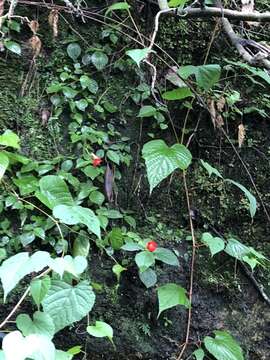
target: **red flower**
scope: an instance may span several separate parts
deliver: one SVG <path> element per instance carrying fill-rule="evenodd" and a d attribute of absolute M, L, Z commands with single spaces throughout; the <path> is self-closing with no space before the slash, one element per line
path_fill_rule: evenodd
<path fill-rule="evenodd" d="M 96 167 L 100 165 L 102 161 L 102 159 L 95 155 L 93 158 L 93 159 L 92 163 L 94 167 Z"/>
<path fill-rule="evenodd" d="M 147 249 L 151 252 L 153 252 L 157 249 L 158 245 L 155 241 L 149 241 L 146 246 Z"/>

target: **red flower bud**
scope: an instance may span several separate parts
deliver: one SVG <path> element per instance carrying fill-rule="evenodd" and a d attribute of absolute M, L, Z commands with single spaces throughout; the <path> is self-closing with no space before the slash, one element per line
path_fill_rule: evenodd
<path fill-rule="evenodd" d="M 94 167 L 96 167 L 100 165 L 102 161 L 102 159 L 96 156 L 93 158 L 93 159 L 92 163 Z"/>
<path fill-rule="evenodd" d="M 147 249 L 151 252 L 153 252 L 157 249 L 158 245 L 155 241 L 149 241 L 146 246 Z"/>

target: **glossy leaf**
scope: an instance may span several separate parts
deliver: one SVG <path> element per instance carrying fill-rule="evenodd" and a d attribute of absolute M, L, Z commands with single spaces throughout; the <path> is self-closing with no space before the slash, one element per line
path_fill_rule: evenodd
<path fill-rule="evenodd" d="M 140 66 L 140 63 L 145 59 L 146 59 L 150 51 L 149 48 L 145 48 L 143 49 L 135 49 L 126 51 L 126 54 L 130 57 L 131 57 L 133 61 L 138 65 L 136 66 Z"/>
<path fill-rule="evenodd" d="M 155 285 L 157 281 L 157 277 L 156 273 L 153 269 L 149 268 L 142 272 L 139 272 L 139 275 L 140 279 L 146 287 L 147 288 L 149 288 Z"/>
<path fill-rule="evenodd" d="M 179 262 L 175 254 L 170 250 L 165 248 L 159 247 L 153 253 L 156 260 L 162 261 L 164 263 L 175 266 L 179 266 Z"/>
<path fill-rule="evenodd" d="M 20 147 L 20 143 L 19 145 L 20 140 L 18 136 L 14 132 L 10 130 L 6 130 L 1 136 L 0 134 L 0 145 L 14 148 L 15 149 L 19 149 Z"/>
<path fill-rule="evenodd" d="M 203 233 L 202 238 L 202 242 L 206 244 L 209 248 L 212 256 L 220 252 L 225 249 L 225 244 L 224 240 L 218 237 L 214 237 L 209 233 L 205 232 L 207 233 Z"/>
<path fill-rule="evenodd" d="M 21 55 L 21 46 L 16 42 L 9 40 L 8 40 L 4 42 L 5 47 L 10 51 L 18 55 Z"/>
<path fill-rule="evenodd" d="M 21 314 L 17 316 L 16 321 L 16 325 L 17 327 L 22 333 L 25 336 L 32 334 L 38 334 L 47 336 L 50 340 L 54 337 L 55 329 L 53 321 L 49 315 L 43 312 L 38 311 L 33 314 L 33 321 L 28 314 Z"/>
<path fill-rule="evenodd" d="M 192 97 L 194 96 L 190 89 L 187 87 L 183 87 L 169 91 L 166 92 L 162 94 L 163 99 L 168 100 L 180 100 L 184 99 L 188 97 Z"/>
<path fill-rule="evenodd" d="M 135 255 L 135 261 L 141 273 L 142 272 L 143 272 L 155 263 L 155 259 L 154 254 L 148 251 L 143 251 Z"/>
<path fill-rule="evenodd" d="M 45 276 L 41 278 L 36 278 L 31 281 L 30 286 L 30 292 L 37 306 L 39 306 L 46 295 L 51 285 L 51 279 L 49 276 Z"/>
<path fill-rule="evenodd" d="M 155 115 L 157 111 L 155 107 L 148 105 L 146 105 L 141 108 L 139 112 L 138 117 L 144 118 L 145 117 L 151 117 Z"/>
<path fill-rule="evenodd" d="M 76 61 L 80 55 L 81 53 L 81 48 L 79 44 L 77 43 L 72 43 L 68 45 L 67 50 L 68 56 L 74 61 Z"/>
<path fill-rule="evenodd" d="M 100 51 L 96 51 L 91 57 L 91 60 L 93 64 L 96 68 L 97 70 L 101 70 L 105 68 L 109 61 L 108 56 L 104 53 Z"/>
<path fill-rule="evenodd" d="M 196 360 L 203 360 L 205 356 L 204 350 L 200 348 L 200 349 L 195 350 L 193 353 L 193 356 L 194 354 Z"/>
<path fill-rule="evenodd" d="M 104 322 L 100 321 L 96 321 L 95 325 L 93 326 L 87 326 L 87 332 L 91 335 L 98 338 L 107 337 L 111 340 L 112 340 L 113 336 L 113 331 L 112 327 L 108 324 Z"/>
<path fill-rule="evenodd" d="M 117 2 L 119 3 L 115 3 L 108 7 L 108 8 L 105 13 L 105 16 L 107 16 L 110 12 L 118 10 L 127 10 L 131 7 L 130 6 L 127 2 Z"/>
<path fill-rule="evenodd" d="M 0 152 L 0 180 L 1 180 L 5 173 L 8 167 L 9 163 L 9 158 L 2 152 Z"/>

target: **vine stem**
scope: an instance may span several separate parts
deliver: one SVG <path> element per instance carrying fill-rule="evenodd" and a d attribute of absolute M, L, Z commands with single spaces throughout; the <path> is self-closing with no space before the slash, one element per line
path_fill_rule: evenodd
<path fill-rule="evenodd" d="M 186 173 L 184 170 L 183 175 L 183 180 L 186 198 L 187 206 L 189 214 L 189 220 L 192 239 L 192 254 L 190 272 L 190 278 L 189 297 L 190 307 L 189 307 L 187 324 L 185 341 L 184 343 L 181 351 L 177 358 L 177 360 L 182 360 L 182 357 L 184 353 L 189 342 L 190 331 L 192 318 L 192 303 L 193 295 L 194 273 L 195 262 L 196 252 L 196 241 L 195 234 L 192 217 L 191 216 L 191 210 L 189 193 L 186 178 Z"/>
<path fill-rule="evenodd" d="M 23 294 L 20 299 L 7 316 L 2 322 L 0 325 L 0 330 L 9 320 L 16 312 L 27 296 L 29 294 L 30 290 L 30 286 L 29 285 Z M 51 268 L 48 268 L 39 275 L 35 277 L 37 279 L 48 274 L 51 270 Z"/>

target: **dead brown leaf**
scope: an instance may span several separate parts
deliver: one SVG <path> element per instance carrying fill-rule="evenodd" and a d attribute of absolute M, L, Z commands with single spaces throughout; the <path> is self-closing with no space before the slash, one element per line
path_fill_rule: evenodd
<path fill-rule="evenodd" d="M 216 104 L 217 110 L 220 112 L 222 112 L 224 108 L 226 103 L 226 99 L 224 97 L 220 97 Z"/>
<path fill-rule="evenodd" d="M 58 10 L 53 9 L 49 14 L 48 19 L 49 24 L 52 28 L 53 32 L 53 37 L 57 37 L 58 35 L 58 27 L 59 15 Z"/>
<path fill-rule="evenodd" d="M 216 127 L 216 118 L 217 114 L 216 112 L 215 103 L 213 99 L 208 99 L 207 102 L 208 108 L 211 118 L 214 128 Z"/>
<path fill-rule="evenodd" d="M 246 133 L 245 128 L 243 124 L 240 124 L 238 127 L 238 145 L 240 149 L 245 139 L 245 135 Z"/>
<path fill-rule="evenodd" d="M 32 49 L 33 53 L 33 58 L 36 58 L 40 53 L 42 45 L 42 43 L 40 39 L 37 35 L 33 35 L 29 40 L 29 43 Z"/>
<path fill-rule="evenodd" d="M 2 16 L 4 12 L 4 6 L 5 0 L 0 0 L 0 16 Z"/>
<path fill-rule="evenodd" d="M 36 34 L 39 28 L 39 22 L 35 20 L 32 20 L 32 22 L 31 20 L 29 24 L 28 22 L 28 25 L 33 33 L 34 34 Z"/>

